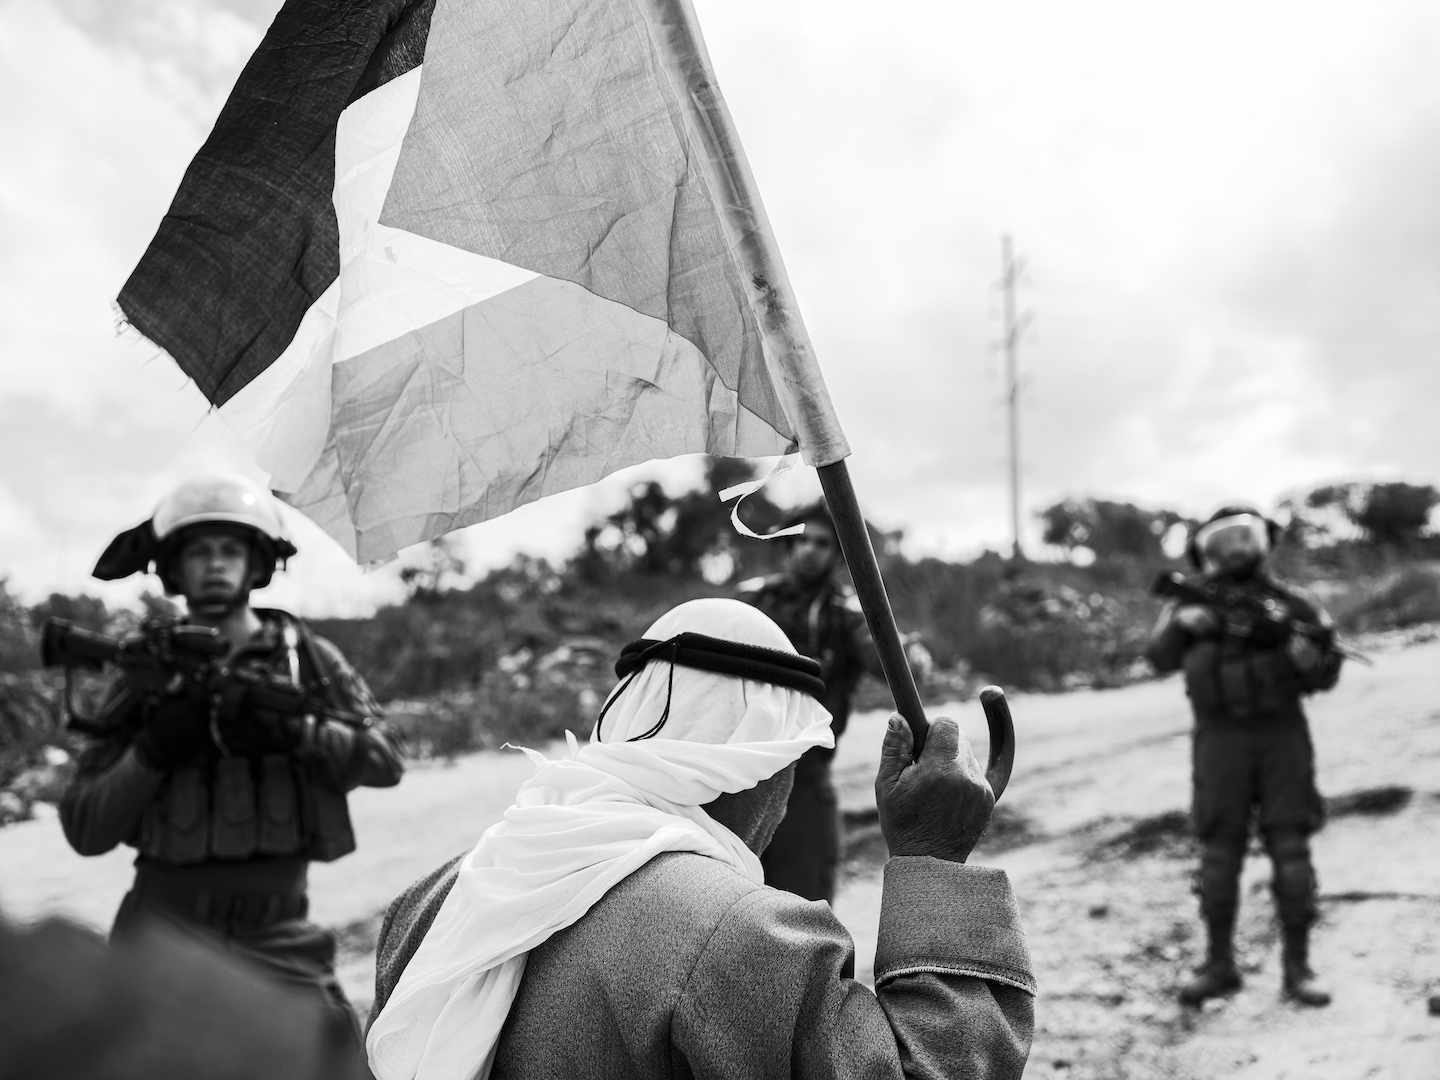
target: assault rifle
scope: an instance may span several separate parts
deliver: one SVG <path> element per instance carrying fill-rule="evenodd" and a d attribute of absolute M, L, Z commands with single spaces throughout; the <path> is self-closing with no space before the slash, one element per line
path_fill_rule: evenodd
<path fill-rule="evenodd" d="M 1264 647 L 1280 647 L 1293 634 L 1299 634 L 1344 657 L 1370 666 L 1374 662 L 1362 652 L 1338 642 L 1333 629 L 1290 616 L 1276 600 L 1260 598 L 1216 580 L 1194 581 L 1172 571 L 1159 573 L 1151 589 L 1152 594 L 1172 598 L 1183 604 L 1201 604 L 1214 608 L 1223 620 L 1225 633 L 1254 639 Z"/>
<path fill-rule="evenodd" d="M 45 621 L 41 639 L 41 660 L 45 667 L 63 666 L 66 671 L 66 707 L 69 727 L 91 735 L 105 734 L 142 698 L 162 694 L 177 695 L 188 687 L 212 699 L 242 691 L 253 706 L 289 716 L 312 715 L 364 727 L 366 718 L 334 708 L 321 693 L 249 669 L 231 669 L 224 663 L 231 646 L 215 627 L 161 622 L 148 623 L 139 635 L 123 639 L 88 630 L 53 616 Z M 70 678 L 73 669 L 101 670 L 108 664 L 125 674 L 127 686 L 96 717 L 83 716 L 73 705 Z"/>

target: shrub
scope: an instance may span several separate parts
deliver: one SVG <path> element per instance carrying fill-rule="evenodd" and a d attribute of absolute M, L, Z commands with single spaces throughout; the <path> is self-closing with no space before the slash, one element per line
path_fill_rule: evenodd
<path fill-rule="evenodd" d="M 1188 519 L 1169 509 L 1150 511 L 1132 504 L 1093 499 L 1068 499 L 1038 512 L 1044 527 L 1042 542 L 1072 551 L 1084 547 L 1098 559 L 1129 558 L 1157 561 L 1163 558 L 1162 541 L 1169 530 L 1177 524 L 1189 524 Z"/>
<path fill-rule="evenodd" d="M 1350 632 L 1358 632 L 1399 628 L 1440 620 L 1440 574 L 1433 565 L 1413 564 L 1384 574 L 1373 580 L 1354 583 L 1336 599 L 1332 613 L 1341 629 Z"/>
<path fill-rule="evenodd" d="M 1149 627 L 1116 598 L 1098 591 L 1085 594 L 1070 586 L 1017 578 L 1002 585 L 978 614 L 982 635 L 969 656 L 975 667 L 1001 683 L 1025 689 L 1056 690 L 1090 686 L 1116 686 L 1150 674 L 1141 659 Z"/>
<path fill-rule="evenodd" d="M 1429 485 L 1414 485 L 1402 482 L 1380 483 L 1351 482 L 1325 485 L 1310 492 L 1303 500 L 1303 507 L 1296 506 L 1296 500 L 1288 500 L 1294 512 L 1293 530 L 1302 535 L 1311 534 L 1313 542 L 1334 539 L 1332 530 L 1320 519 L 1311 520 L 1313 511 L 1339 513 L 1374 543 L 1391 547 L 1408 547 L 1421 540 L 1425 533 L 1431 512 L 1440 500 L 1440 491 Z"/>

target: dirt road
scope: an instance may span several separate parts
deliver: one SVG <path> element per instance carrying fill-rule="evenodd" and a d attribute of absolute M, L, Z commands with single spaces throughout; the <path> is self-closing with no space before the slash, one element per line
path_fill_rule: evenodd
<path fill-rule="evenodd" d="M 1377 655 L 1375 668 L 1348 667 L 1340 687 L 1309 705 L 1322 789 L 1331 807 L 1331 822 L 1314 840 L 1323 915 L 1315 934 L 1313 962 L 1336 994 L 1329 1009 L 1307 1011 L 1280 1001 L 1277 934 L 1268 889 L 1269 863 L 1256 851 L 1246 863 L 1238 947 L 1248 984 L 1238 995 L 1196 1014 L 1174 1004 L 1174 990 L 1200 958 L 1203 943 L 1190 884 L 1194 860 L 1182 815 L 1188 800 L 1188 719 L 1175 678 L 1117 691 L 1022 699 L 1015 706 L 1021 754 L 992 845 L 977 858 L 1008 869 L 1019 897 L 1039 976 L 1038 1031 L 1026 1077 L 1206 1080 L 1432 1080 L 1440 1075 L 1440 1019 L 1426 1015 L 1424 996 L 1440 987 L 1440 642 Z M 862 879 L 845 896 L 850 923 L 859 925 L 859 898 L 879 890 Z"/>
<path fill-rule="evenodd" d="M 1340 687 L 1310 705 L 1323 792 L 1331 799 L 1332 823 L 1314 840 L 1324 914 L 1314 942 L 1314 963 L 1337 993 L 1331 1008 L 1306 1012 L 1279 1001 L 1278 942 L 1268 895 L 1268 863 L 1256 854 L 1247 864 L 1239 939 L 1247 985 L 1236 997 L 1194 1014 L 1174 1004 L 1174 992 L 1203 949 L 1189 880 L 1193 863 L 1183 819 L 1189 789 L 1188 718 L 1181 688 L 1174 679 L 1117 690 L 1014 698 L 1019 750 L 1014 780 L 974 861 L 1007 868 L 1020 898 L 1041 985 L 1037 1034 L 1027 1077 L 1169 1080 L 1433 1080 L 1440 1075 L 1440 1019 L 1426 1016 L 1423 997 L 1440 985 L 1440 641 L 1379 654 L 1375 668 L 1348 667 Z M 357 792 L 353 805 L 360 847 L 356 855 L 312 870 L 313 915 L 342 930 L 343 978 L 358 1003 L 368 1001 L 375 916 L 391 896 L 416 876 L 469 845 L 500 812 L 530 768 L 518 754 L 475 754 L 452 763 L 414 767 L 398 790 Z M 129 879 L 126 853 L 83 861 L 69 852 L 52 817 L 0 830 L 0 908 L 21 919 L 57 910 L 97 927 L 107 923 Z M 884 854 L 873 819 L 872 777 L 884 716 L 855 717 L 836 763 L 852 852 L 836 910 L 855 936 L 861 977 L 870 973 L 879 909 L 879 867 Z M 977 703 L 953 709 L 985 758 L 984 728 Z"/>

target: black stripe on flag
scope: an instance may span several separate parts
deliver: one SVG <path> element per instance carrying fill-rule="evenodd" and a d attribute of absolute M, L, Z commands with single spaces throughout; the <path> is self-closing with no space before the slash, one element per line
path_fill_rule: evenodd
<path fill-rule="evenodd" d="M 169 353 L 212 403 L 220 406 L 264 370 L 288 347 L 306 311 L 335 279 L 339 271 L 338 229 L 333 203 L 336 122 L 348 103 L 422 63 L 434 0 L 287 0 L 238 80 L 212 132 L 186 172 L 167 215 L 117 299 L 130 324 Z"/>

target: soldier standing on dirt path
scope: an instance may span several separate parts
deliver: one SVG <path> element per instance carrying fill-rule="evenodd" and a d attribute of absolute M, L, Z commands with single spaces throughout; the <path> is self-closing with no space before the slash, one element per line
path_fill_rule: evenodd
<path fill-rule="evenodd" d="M 230 646 L 225 669 L 309 690 L 327 703 L 322 715 L 286 715 L 258 704 L 242 679 L 211 685 L 174 677 L 162 692 L 142 691 L 123 671 L 103 720 L 106 730 L 80 757 L 76 775 L 61 800 L 60 815 L 66 838 L 81 855 L 100 855 L 125 842 L 138 850 L 135 879 L 116 916 L 111 939 L 126 939 L 155 919 L 199 934 L 287 983 L 317 990 L 359 1036 L 359 1029 L 334 973 L 335 936 L 307 920 L 307 864 L 337 859 L 356 847 L 345 794 L 359 785 L 389 787 L 399 782 L 404 765 L 370 690 L 336 647 L 283 611 L 250 607 L 250 591 L 268 584 L 278 561 L 294 554 L 272 496 L 239 477 L 219 476 L 184 482 L 161 502 L 151 520 L 116 537 L 94 571 L 106 581 L 147 570 L 152 561 L 168 593 L 185 596 L 188 624 L 214 628 Z"/>
<path fill-rule="evenodd" d="M 738 598 L 758 608 L 778 624 L 799 653 L 819 661 L 827 690 L 821 704 L 830 712 L 836 742 L 846 728 L 855 686 L 865 670 L 881 677 L 880 663 L 856 596 L 836 578 L 842 556 L 833 522 L 826 507 L 818 502 L 792 514 L 783 527 L 804 523 L 806 531 L 789 539 L 783 573 L 742 581 L 737 587 Z M 766 884 L 814 900 L 834 901 L 841 844 L 838 800 L 830 771 L 835 750 L 817 747 L 806 752 L 799 760 L 784 819 L 762 857 Z"/>
<path fill-rule="evenodd" d="M 1187 555 L 1217 599 L 1214 604 L 1171 603 L 1162 611 L 1146 654 L 1161 673 L 1182 668 L 1195 720 L 1193 751 L 1193 823 L 1203 847 L 1198 890 L 1210 941 L 1205 965 L 1180 991 L 1180 1001 L 1191 1006 L 1238 989 L 1242 981 L 1234 960 L 1233 937 L 1241 872 L 1253 813 L 1258 812 L 1258 824 L 1273 865 L 1272 889 L 1283 932 L 1283 986 L 1286 997 L 1306 1006 L 1325 1006 L 1332 998 L 1317 982 L 1308 962 L 1308 934 L 1317 916 L 1315 879 L 1308 838 L 1323 825 L 1324 805 L 1315 785 L 1313 748 L 1300 696 L 1335 686 L 1342 658 L 1333 647 L 1330 618 L 1314 599 L 1265 575 L 1262 564 L 1280 534 L 1278 526 L 1250 507 L 1222 507 L 1192 534 Z M 1294 623 L 1309 625 L 1315 633 L 1298 633 Z"/>

